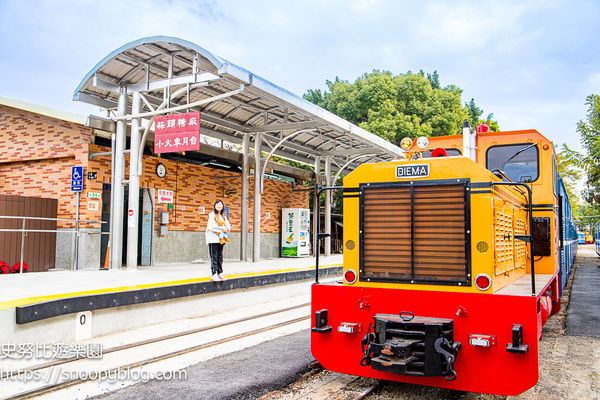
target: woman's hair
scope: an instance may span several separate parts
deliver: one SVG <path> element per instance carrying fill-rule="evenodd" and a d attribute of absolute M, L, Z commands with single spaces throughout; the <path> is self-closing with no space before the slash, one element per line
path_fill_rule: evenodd
<path fill-rule="evenodd" d="M 219 215 L 224 216 L 224 211 L 225 207 L 223 201 L 221 200 L 216 200 L 213 206 L 213 210 L 215 214 L 221 214 Z M 216 205 L 217 203 L 221 203 L 223 206 L 223 207 L 219 213 L 216 209 Z"/>

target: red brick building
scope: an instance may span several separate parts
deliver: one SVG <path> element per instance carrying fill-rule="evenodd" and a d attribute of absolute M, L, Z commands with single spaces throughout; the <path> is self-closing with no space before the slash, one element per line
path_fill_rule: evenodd
<path fill-rule="evenodd" d="M 107 220 L 110 191 L 111 165 L 110 155 L 94 157 L 94 153 L 110 152 L 110 141 L 105 133 L 86 127 L 83 117 L 0 97 L 0 194 L 58 199 L 57 218 L 76 219 L 76 195 L 70 190 L 71 166 L 84 166 L 84 184 L 79 206 L 80 220 Z M 241 173 L 198 164 L 184 159 L 176 160 L 145 155 L 143 160 L 144 170 L 139 184 L 150 201 L 153 219 L 150 248 L 152 263 L 185 262 L 207 258 L 204 236 L 207 217 L 215 200 L 220 199 L 229 207 L 229 216 L 232 227 L 232 243 L 226 247 L 225 258 L 239 258 L 241 186 Z M 281 209 L 287 207 L 308 208 L 308 193 L 303 186 L 266 178 L 262 197 L 261 218 L 261 253 L 263 257 L 275 257 L 279 255 L 279 234 L 281 227 Z M 103 262 L 105 244 L 98 234 L 100 224 L 82 224 L 84 233 L 80 243 L 80 265 L 84 268 L 98 268 Z M 70 268 L 71 247 L 72 234 L 58 234 L 56 268 Z M 169 211 L 168 233 L 164 236 L 158 236 L 158 216 L 161 211 Z M 172 209 L 165 203 L 158 203 L 156 193 L 159 189 L 173 191 Z M 167 173 L 162 179 L 155 171 L 159 162 L 165 166 Z M 75 225 L 70 222 L 58 221 L 58 229 L 70 229 Z M 249 215 L 252 216 L 253 203 L 249 199 Z M 249 218 L 249 231 L 252 232 L 252 218 Z M 252 178 L 249 187 L 253 188 Z"/>

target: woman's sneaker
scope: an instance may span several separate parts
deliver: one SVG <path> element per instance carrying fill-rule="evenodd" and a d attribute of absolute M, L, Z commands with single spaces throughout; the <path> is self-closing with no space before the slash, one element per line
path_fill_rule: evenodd
<path fill-rule="evenodd" d="M 220 279 L 219 275 L 215 274 L 216 275 L 212 275 L 211 280 L 212 281 L 217 282 L 223 280 L 221 279 Z"/>
<path fill-rule="evenodd" d="M 221 272 L 219 275 L 218 273 L 218 277 L 221 281 L 225 281 L 229 278 L 226 278 Z"/>

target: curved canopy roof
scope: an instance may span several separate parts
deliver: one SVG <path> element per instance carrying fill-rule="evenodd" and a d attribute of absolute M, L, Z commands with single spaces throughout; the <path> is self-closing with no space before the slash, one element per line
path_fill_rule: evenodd
<path fill-rule="evenodd" d="M 84 78 L 74 92 L 74 100 L 87 102 L 109 109 L 117 109 L 118 91 L 141 91 L 148 102 L 154 106 L 161 104 L 166 93 L 174 93 L 181 88 L 189 87 L 169 103 L 171 107 L 197 102 L 234 91 L 244 84 L 243 91 L 193 108 L 201 112 L 202 134 L 240 144 L 244 133 L 262 132 L 263 140 L 272 148 L 285 137 L 290 136 L 289 140 L 284 140 L 273 154 L 311 164 L 316 157 L 332 156 L 333 170 L 338 170 L 346 164 L 351 169 L 364 162 L 383 161 L 401 157 L 401 149 L 377 136 L 218 56 L 191 42 L 172 37 L 156 36 L 136 40 L 115 50 L 98 63 Z M 147 106 L 142 112 L 150 110 Z"/>

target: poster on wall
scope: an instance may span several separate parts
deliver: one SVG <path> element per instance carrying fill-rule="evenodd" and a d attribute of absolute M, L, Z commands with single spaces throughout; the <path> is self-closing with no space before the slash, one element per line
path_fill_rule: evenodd
<path fill-rule="evenodd" d="M 173 203 L 173 199 L 174 195 L 173 191 L 169 190 L 158 189 L 157 192 L 157 197 L 158 203 Z"/>
<path fill-rule="evenodd" d="M 155 132 L 154 151 L 156 154 L 163 153 L 199 150 L 200 146 L 200 112 L 191 112 L 189 113 L 157 116 L 155 120 Z"/>
<path fill-rule="evenodd" d="M 292 208 L 284 208 L 282 211 L 282 229 L 281 256 L 288 257 L 293 257 L 306 256 L 310 254 L 309 240 L 310 210 L 306 209 Z"/>

